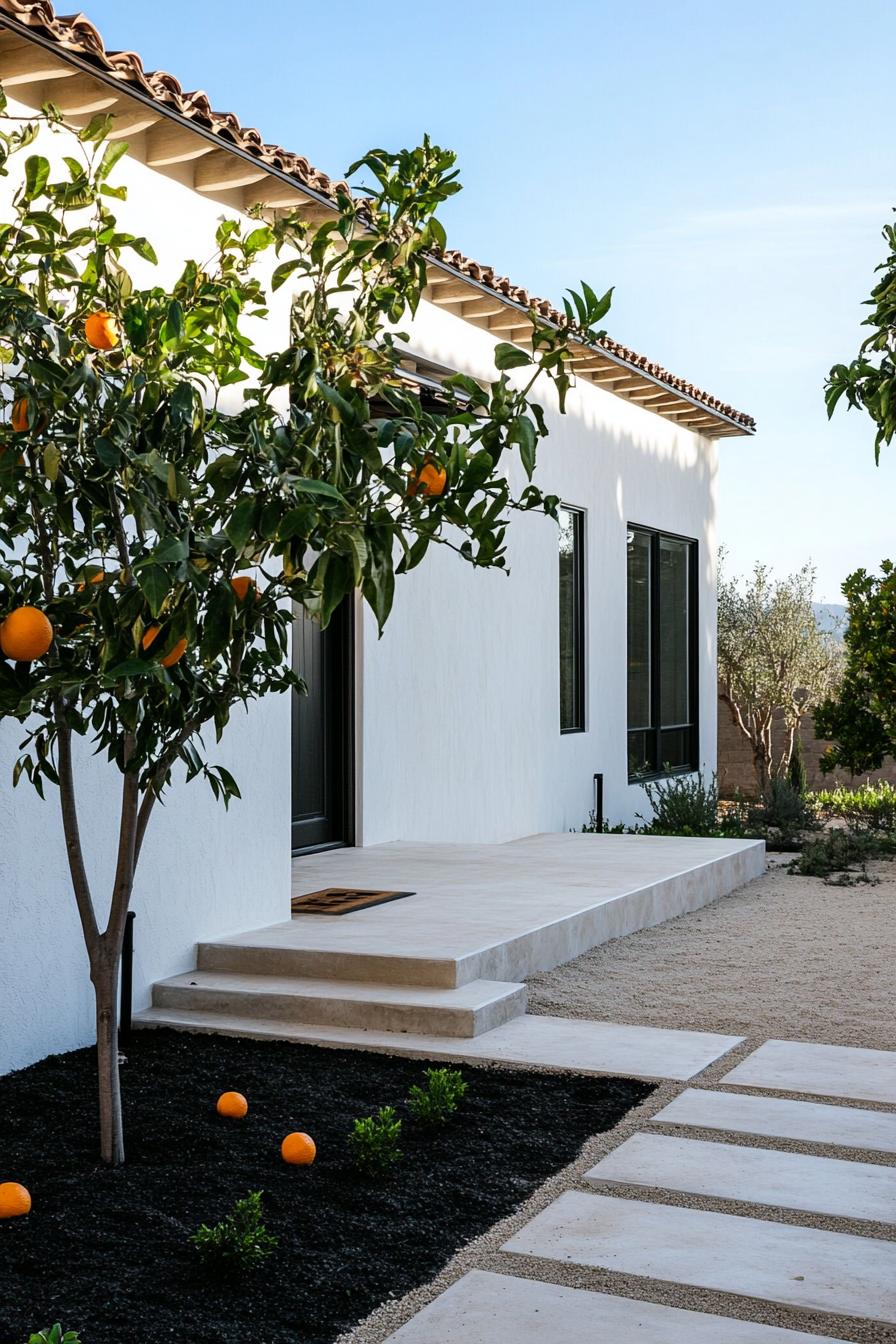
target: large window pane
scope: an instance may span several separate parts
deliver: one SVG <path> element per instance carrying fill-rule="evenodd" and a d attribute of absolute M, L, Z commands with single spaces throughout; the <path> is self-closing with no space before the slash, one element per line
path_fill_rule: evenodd
<path fill-rule="evenodd" d="M 698 750 L 696 722 L 696 698 L 694 581 L 696 542 L 631 525 L 627 537 L 628 649 L 628 763 L 630 779 L 636 780 L 668 770 L 696 769 Z"/>
<path fill-rule="evenodd" d="M 635 531 L 629 533 L 628 556 L 628 726 L 631 731 L 653 726 L 651 711 L 651 581 L 652 563 L 650 534 Z"/>
<path fill-rule="evenodd" d="M 559 510 L 560 531 L 559 538 L 559 659 L 560 681 L 560 726 L 562 732 L 583 731 L 585 726 L 584 694 L 585 680 L 584 647 L 584 519 L 582 511 L 565 507 Z"/>
<path fill-rule="evenodd" d="M 689 619 L 689 543 L 677 539 L 659 537 L 659 631 L 660 655 L 660 727 L 670 727 L 688 723 L 690 719 L 689 657 L 690 624 Z"/>

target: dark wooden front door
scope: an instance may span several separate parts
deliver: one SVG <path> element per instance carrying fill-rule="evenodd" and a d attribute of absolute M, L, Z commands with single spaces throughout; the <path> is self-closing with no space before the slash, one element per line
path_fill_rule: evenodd
<path fill-rule="evenodd" d="M 293 630 L 293 668 L 309 687 L 307 696 L 293 695 L 292 734 L 292 851 L 353 844 L 353 624 L 351 603 L 342 604 L 325 631 L 299 608 Z"/>

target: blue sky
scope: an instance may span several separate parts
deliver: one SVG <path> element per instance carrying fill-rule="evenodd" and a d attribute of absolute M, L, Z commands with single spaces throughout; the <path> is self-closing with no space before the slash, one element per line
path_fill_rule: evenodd
<path fill-rule="evenodd" d="M 666 2 L 461 0 L 444 9 L 396 0 L 387 6 L 354 0 L 327 5 L 296 0 L 152 0 L 84 0 L 110 48 L 129 47 L 213 101 L 335 175 L 369 146 L 414 144 L 424 131 L 457 151 L 465 189 L 442 213 L 452 244 L 554 300 L 580 278 L 617 293 L 607 326 L 612 335 L 757 417 L 759 434 L 721 445 L 720 531 L 736 571 L 762 559 L 783 573 L 811 559 L 819 569 L 818 598 L 835 601 L 845 573 L 895 555 L 896 446 L 875 470 L 870 425 L 854 411 L 826 420 L 821 389 L 828 366 L 855 353 L 862 303 L 884 250 L 879 231 L 895 205 L 891 61 L 896 42 L 896 9 L 891 0 L 754 0 L 750 5 L 704 0 Z"/>

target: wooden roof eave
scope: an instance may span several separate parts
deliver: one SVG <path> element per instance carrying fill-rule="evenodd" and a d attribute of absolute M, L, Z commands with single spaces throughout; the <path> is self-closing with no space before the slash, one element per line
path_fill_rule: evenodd
<path fill-rule="evenodd" d="M 221 203 L 244 210 L 258 203 L 269 210 L 296 209 L 310 222 L 331 217 L 337 206 L 330 197 L 179 112 L 142 89 L 93 64 L 86 55 L 67 49 L 11 15 L 0 14 L 0 83 L 9 82 L 12 95 L 27 106 L 39 107 L 45 101 L 57 102 L 67 124 L 85 124 L 96 111 L 107 111 L 117 119 L 112 138 L 137 137 L 130 150 L 153 168 Z M 665 394 L 660 400 L 651 396 L 645 408 L 712 438 L 752 434 L 751 428 L 601 347 L 577 343 L 573 366 L 577 374 L 628 400 L 644 403 L 650 389 Z M 437 287 L 427 296 L 435 305 L 448 307 L 463 319 L 525 347 L 530 324 L 528 307 L 433 256 L 426 266 Z M 10 76 L 4 74 L 4 58 L 9 55 Z M 645 397 L 632 394 L 645 389 Z M 4 42 L 4 32 L 14 40 Z"/>
<path fill-rule="evenodd" d="M 575 342 L 573 365 L 576 374 L 627 400 L 642 404 L 648 395 L 662 397 L 662 404 L 644 407 L 709 437 L 722 437 L 752 434 L 752 430 L 726 414 L 687 394 L 636 365 L 599 346 Z M 489 285 L 459 271 L 440 259 L 431 258 L 426 268 L 435 280 L 425 295 L 431 303 L 455 310 L 461 305 L 460 316 L 523 346 L 531 342 L 514 341 L 511 333 L 517 328 L 524 330 L 530 326 L 529 309 Z M 461 288 L 463 283 L 478 296 L 486 296 L 519 315 L 518 323 L 509 316 L 497 323 L 485 313 L 480 317 L 466 311 Z M 628 395 L 636 389 L 643 390 L 645 396 Z M 558 325 L 543 316 L 539 319 L 550 326 Z"/>

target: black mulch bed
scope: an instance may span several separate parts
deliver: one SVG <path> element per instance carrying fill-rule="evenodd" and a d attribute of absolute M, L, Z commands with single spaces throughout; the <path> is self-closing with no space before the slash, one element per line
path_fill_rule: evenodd
<path fill-rule="evenodd" d="M 0 1081 L 0 1180 L 18 1180 L 31 1190 L 34 1206 L 30 1217 L 0 1223 L 0 1342 L 19 1344 L 54 1320 L 81 1333 L 82 1344 L 225 1344 L 326 1344 L 380 1303 L 430 1279 L 456 1250 L 513 1210 L 551 1174 L 573 1159 L 586 1137 L 610 1128 L 653 1090 L 639 1081 L 477 1068 L 463 1069 L 470 1087 L 457 1118 L 433 1137 L 410 1121 L 403 1100 L 425 1063 L 373 1054 L 155 1030 L 136 1034 L 123 1073 L 128 1164 L 114 1171 L 96 1161 L 93 1054 L 86 1050 L 53 1057 Z M 276 1254 L 243 1283 L 208 1280 L 187 1237 L 201 1223 L 219 1221 L 239 1196 L 263 1189 L 267 1226 L 280 1238 Z M 394 1103 L 404 1119 L 404 1162 L 384 1181 L 359 1176 L 350 1159 L 346 1139 L 352 1120 Z M 281 1137 L 294 1128 L 311 1133 L 318 1145 L 318 1161 L 310 1168 L 288 1167 L 278 1156 Z M 223 1121 L 213 1109 L 221 1090 L 245 1092 L 251 1111 L 244 1121 Z"/>

